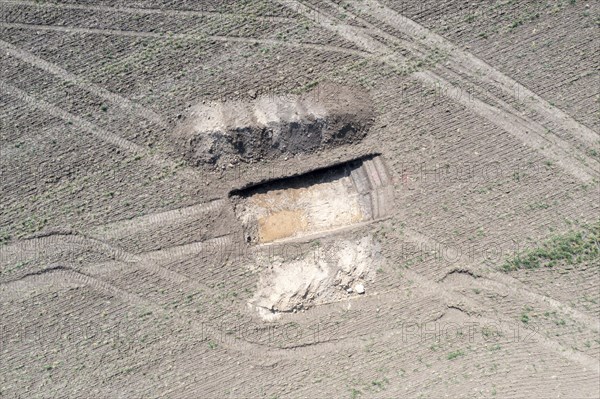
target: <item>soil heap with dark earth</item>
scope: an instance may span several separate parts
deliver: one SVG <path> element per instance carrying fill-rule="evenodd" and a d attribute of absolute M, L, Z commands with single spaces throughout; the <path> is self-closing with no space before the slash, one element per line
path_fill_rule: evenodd
<path fill-rule="evenodd" d="M 239 161 L 248 162 L 317 151 L 359 141 L 365 137 L 374 120 L 374 113 L 368 93 L 361 89 L 331 84 L 321 84 L 311 91 L 302 95 L 261 96 L 251 101 L 227 101 L 196 105 L 174 135 L 178 146 L 187 161 L 194 165 L 210 164 L 225 165 Z"/>

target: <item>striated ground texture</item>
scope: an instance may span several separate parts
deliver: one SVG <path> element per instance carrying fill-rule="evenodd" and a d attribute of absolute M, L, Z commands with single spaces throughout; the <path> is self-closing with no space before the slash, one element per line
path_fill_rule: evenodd
<path fill-rule="evenodd" d="M 600 4 L 583 0 L 515 1 L 295 0 L 215 1 L 156 0 L 44 1 L 1 0 L 0 17 L 0 398 L 600 398 L 600 95 L 598 89 Z"/>

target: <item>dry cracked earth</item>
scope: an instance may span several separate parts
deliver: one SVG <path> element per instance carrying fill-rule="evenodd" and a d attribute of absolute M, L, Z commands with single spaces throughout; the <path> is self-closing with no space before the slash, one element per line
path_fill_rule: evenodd
<path fill-rule="evenodd" d="M 230 0 L 42 1 L 0 0 L 0 398 L 600 398 L 600 184 L 599 3 L 581 0 L 516 1 L 300 0 Z"/>

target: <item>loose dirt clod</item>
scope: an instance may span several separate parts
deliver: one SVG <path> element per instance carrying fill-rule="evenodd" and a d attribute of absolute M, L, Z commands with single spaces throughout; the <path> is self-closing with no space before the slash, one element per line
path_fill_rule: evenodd
<path fill-rule="evenodd" d="M 357 284 L 355 287 L 355 291 L 359 294 L 363 294 L 365 293 L 365 289 L 363 284 Z"/>
<path fill-rule="evenodd" d="M 179 147 L 187 161 L 195 165 L 208 164 L 226 165 L 231 162 L 253 160 L 306 153 L 359 141 L 364 138 L 373 121 L 373 111 L 367 93 L 359 89 L 329 84 L 323 84 L 303 95 L 267 96 L 259 97 L 249 102 L 239 101 L 218 102 L 197 105 L 184 123 L 174 134 Z M 253 91 L 251 98 L 256 97 Z"/>

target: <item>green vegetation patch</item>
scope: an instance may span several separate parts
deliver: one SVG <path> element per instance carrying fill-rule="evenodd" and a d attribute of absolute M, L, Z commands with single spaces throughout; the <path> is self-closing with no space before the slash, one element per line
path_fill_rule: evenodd
<path fill-rule="evenodd" d="M 453 360 L 457 358 L 465 355 L 464 351 L 460 350 L 456 350 L 458 351 L 451 352 L 447 355 L 447 359 L 449 360 Z"/>
<path fill-rule="evenodd" d="M 513 258 L 508 260 L 502 265 L 502 269 L 506 272 L 522 269 L 533 269 L 541 267 L 552 267 L 561 262 L 572 265 L 596 259 L 600 259 L 600 221 L 597 221 L 595 224 L 583 226 L 582 231 L 573 231 L 550 239 L 537 248 L 529 250 L 519 254 Z"/>

